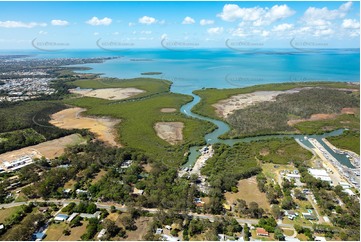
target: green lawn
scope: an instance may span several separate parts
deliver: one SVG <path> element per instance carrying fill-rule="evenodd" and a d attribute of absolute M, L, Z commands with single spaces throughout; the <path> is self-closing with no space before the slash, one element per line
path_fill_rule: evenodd
<path fill-rule="evenodd" d="M 17 207 L 8 208 L 4 209 L 0 209 L 0 223 L 4 223 L 6 219 L 12 215 L 13 214 L 22 209 L 21 208 L 20 206 Z"/>

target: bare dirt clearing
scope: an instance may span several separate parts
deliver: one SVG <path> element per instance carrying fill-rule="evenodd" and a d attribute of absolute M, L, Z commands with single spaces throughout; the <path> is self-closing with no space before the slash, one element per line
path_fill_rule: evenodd
<path fill-rule="evenodd" d="M 182 130 L 183 132 L 184 124 L 181 122 L 157 122 L 154 127 L 157 133 L 158 137 L 159 137 L 164 140 L 173 145 L 178 143 L 182 141 L 183 139 L 183 135 Z"/>
<path fill-rule="evenodd" d="M 100 140 L 105 142 L 113 146 L 121 146 L 117 141 L 116 132 L 114 127 L 121 121 L 119 120 L 108 118 L 88 117 L 84 117 L 79 114 L 87 109 L 77 108 L 72 108 L 66 109 L 52 115 L 51 116 L 50 123 L 60 128 L 65 129 L 88 129 L 92 132 L 96 134 Z"/>
<path fill-rule="evenodd" d="M 299 92 L 302 88 L 296 88 L 298 89 L 293 89 L 285 91 L 258 91 L 250 93 L 236 95 L 224 100 L 222 100 L 217 103 L 212 105 L 216 110 L 217 115 L 221 117 L 226 118 L 236 110 L 243 109 L 249 106 L 259 103 L 269 101 L 275 101 L 277 96 L 281 94 L 288 94 L 295 93 Z"/>
<path fill-rule="evenodd" d="M 160 111 L 163 113 L 172 113 L 178 111 L 174 108 L 162 108 Z"/>
<path fill-rule="evenodd" d="M 88 97 L 92 97 L 105 99 L 110 100 L 119 100 L 128 98 L 145 92 L 146 91 L 135 88 L 107 88 L 103 89 L 71 89 L 70 92 L 73 93 Z"/>
<path fill-rule="evenodd" d="M 333 119 L 337 117 L 337 114 L 323 114 L 319 113 L 321 114 L 314 114 L 308 119 L 298 119 L 290 120 L 286 123 L 290 126 L 292 126 L 298 123 L 306 121 L 316 121 L 320 120 Z"/>
<path fill-rule="evenodd" d="M 261 193 L 258 188 L 256 178 L 255 176 L 250 178 L 241 180 L 238 183 L 237 188 L 238 186 L 238 191 L 237 193 L 233 193 L 229 192 L 225 193 L 225 197 L 229 205 L 230 204 L 235 203 L 237 199 L 245 200 L 249 206 L 249 203 L 254 202 L 258 203 L 259 207 L 269 211 L 270 209 L 270 204 L 269 204 L 265 193 Z"/>
<path fill-rule="evenodd" d="M 41 143 L 37 145 L 27 147 L 17 150 L 4 153 L 0 155 L 0 161 L 5 160 L 13 160 L 20 157 L 27 155 L 34 158 L 41 158 L 43 155 L 47 158 L 52 159 L 61 155 L 66 147 L 84 142 L 84 139 L 78 134 L 73 134 L 61 138 L 48 141 Z"/>

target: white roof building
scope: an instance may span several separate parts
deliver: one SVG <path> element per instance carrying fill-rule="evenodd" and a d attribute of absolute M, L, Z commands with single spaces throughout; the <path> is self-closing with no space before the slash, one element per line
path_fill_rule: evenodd
<path fill-rule="evenodd" d="M 355 194 L 352 190 L 348 189 L 343 190 L 344 192 L 351 196 L 354 196 Z"/>
<path fill-rule="evenodd" d="M 103 228 L 99 233 L 97 237 L 99 239 L 105 235 L 106 231 L 107 230 Z"/>
<path fill-rule="evenodd" d="M 325 169 L 317 169 L 309 168 L 308 170 L 311 175 L 317 179 L 321 179 L 319 180 L 330 182 L 328 183 L 332 184 L 332 180 L 331 178 Z"/>
<path fill-rule="evenodd" d="M 65 221 L 70 222 L 75 218 L 75 217 L 79 215 L 79 213 L 72 213 L 70 217 Z"/>

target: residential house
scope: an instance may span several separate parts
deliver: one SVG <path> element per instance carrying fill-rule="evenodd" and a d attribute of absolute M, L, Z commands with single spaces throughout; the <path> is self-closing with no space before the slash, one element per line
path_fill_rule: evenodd
<path fill-rule="evenodd" d="M 263 228 L 256 228 L 256 232 L 257 236 L 266 237 L 270 236 L 269 235 L 269 233 Z"/>

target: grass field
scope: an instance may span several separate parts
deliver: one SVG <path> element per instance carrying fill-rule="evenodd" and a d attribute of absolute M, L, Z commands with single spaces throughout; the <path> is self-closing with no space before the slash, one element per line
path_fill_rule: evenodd
<path fill-rule="evenodd" d="M 219 119 L 215 112 L 215 108 L 211 105 L 216 103 L 221 100 L 226 99 L 234 95 L 241 94 L 249 93 L 257 91 L 282 91 L 291 89 L 296 88 L 318 86 L 334 88 L 352 88 L 359 89 L 359 86 L 349 84 L 340 82 L 311 82 L 307 83 L 303 82 L 301 83 L 285 83 L 269 84 L 259 85 L 248 87 L 243 88 L 227 89 L 207 89 L 194 91 L 195 94 L 201 97 L 200 103 L 195 106 L 192 111 L 199 114 L 213 118 Z"/>
<path fill-rule="evenodd" d="M 71 228 L 70 227 L 71 234 L 68 236 L 62 235 L 59 239 L 59 241 L 77 241 L 82 239 L 80 238 L 86 231 L 86 227 L 88 223 L 88 221 L 82 221 L 82 225 L 77 227 Z"/>
<path fill-rule="evenodd" d="M 58 241 L 63 234 L 63 231 L 69 226 L 65 223 L 64 222 L 57 224 L 58 223 L 51 224 L 46 232 L 46 236 L 44 239 L 44 241 Z"/>
<path fill-rule="evenodd" d="M 178 94 L 167 93 L 153 96 L 149 98 L 139 100 L 135 102 L 126 102 L 110 104 L 106 101 L 95 98 L 82 98 L 67 100 L 66 103 L 76 106 L 82 107 L 87 109 L 84 115 L 105 116 L 121 119 L 121 123 L 118 126 L 118 132 L 122 145 L 142 149 L 151 157 L 162 160 L 169 165 L 173 164 L 178 165 L 182 163 L 187 159 L 184 155 L 189 146 L 204 143 L 203 137 L 205 133 L 213 129 L 212 125 L 203 121 L 189 118 L 179 112 L 169 113 L 163 113 L 159 110 L 163 108 L 175 108 L 179 110 L 182 105 L 190 101 L 192 97 Z M 158 137 L 153 127 L 156 122 L 163 122 L 172 121 L 183 122 L 185 125 L 183 132 L 184 140 L 178 145 L 173 146 Z"/>
<path fill-rule="evenodd" d="M 229 192 L 225 193 L 225 197 L 228 203 L 228 204 L 232 204 L 234 202 L 238 199 L 245 200 L 249 206 L 250 201 L 251 202 L 257 202 L 259 206 L 267 211 L 271 210 L 270 209 L 270 204 L 269 204 L 265 193 L 260 192 L 257 186 L 257 182 L 255 177 L 250 177 L 252 178 L 244 179 L 239 181 L 237 187 L 239 192 L 235 193 Z"/>
<path fill-rule="evenodd" d="M 21 209 L 20 207 L 11 207 L 13 208 L 0 209 L 0 223 L 4 223 L 7 218 Z"/>
<path fill-rule="evenodd" d="M 292 229 L 282 229 L 284 234 L 284 235 L 288 236 L 292 236 L 294 234 L 294 230 Z"/>
<path fill-rule="evenodd" d="M 92 178 L 91 184 L 93 185 L 101 179 L 107 172 L 108 171 L 106 171 L 102 169 L 101 169 L 99 173 L 98 172 L 94 178 L 93 180 Z"/>
<path fill-rule="evenodd" d="M 307 236 L 303 234 L 299 234 L 295 237 L 302 241 L 308 241 L 309 240 Z"/>
<path fill-rule="evenodd" d="M 360 154 L 360 134 L 359 132 L 355 132 L 349 131 L 351 132 L 346 132 L 343 134 L 339 136 L 333 137 L 328 137 L 327 140 L 335 146 L 339 148 L 349 150 L 354 152 L 358 154 Z"/>
<path fill-rule="evenodd" d="M 282 181 L 282 180 L 280 177 L 280 172 L 283 170 L 287 170 L 291 171 L 295 170 L 295 169 L 294 165 L 279 165 L 275 166 L 274 164 L 270 163 L 264 163 L 261 165 L 263 172 L 267 179 L 271 180 L 273 179 L 281 185 Z"/>

